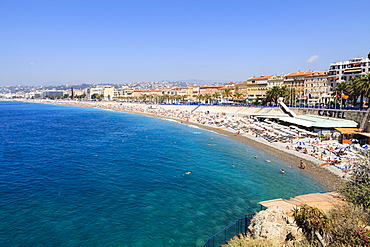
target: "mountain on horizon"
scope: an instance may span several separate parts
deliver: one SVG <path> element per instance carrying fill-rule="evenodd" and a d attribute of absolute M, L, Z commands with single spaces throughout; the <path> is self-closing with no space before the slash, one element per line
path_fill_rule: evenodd
<path fill-rule="evenodd" d="M 224 84 L 230 81 L 224 80 L 207 80 L 193 79 L 189 79 L 187 80 L 180 80 L 180 82 L 197 83 L 195 84 L 203 85 L 207 85 L 220 84 Z"/>

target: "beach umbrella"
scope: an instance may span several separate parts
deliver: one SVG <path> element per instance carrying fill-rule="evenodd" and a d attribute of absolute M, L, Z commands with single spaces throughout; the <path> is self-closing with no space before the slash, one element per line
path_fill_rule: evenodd
<path fill-rule="evenodd" d="M 295 142 L 299 145 L 305 145 L 305 142 L 301 141 Z"/>
<path fill-rule="evenodd" d="M 370 148 L 370 146 L 367 144 L 366 144 L 362 146 L 363 148 L 368 149 Z"/>
<path fill-rule="evenodd" d="M 341 160 L 343 159 L 339 157 L 335 157 L 334 160 L 342 161 Z"/>
<path fill-rule="evenodd" d="M 354 142 L 358 142 L 358 140 L 356 139 L 350 139 L 350 141 Z"/>
<path fill-rule="evenodd" d="M 318 141 L 321 141 L 321 138 L 317 137 L 312 140 Z"/>

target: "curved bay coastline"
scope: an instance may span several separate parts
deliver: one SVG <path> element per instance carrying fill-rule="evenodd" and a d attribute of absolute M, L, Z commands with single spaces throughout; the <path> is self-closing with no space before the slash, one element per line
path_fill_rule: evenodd
<path fill-rule="evenodd" d="M 303 160 L 307 165 L 306 169 L 302 170 L 308 176 L 319 183 L 328 191 L 334 191 L 345 185 L 345 179 L 343 179 L 340 173 L 329 166 L 320 166 L 320 163 L 309 157 L 305 157 L 302 153 L 294 152 L 278 147 L 274 147 L 272 143 L 265 142 L 259 138 L 252 135 L 239 135 L 226 130 L 199 123 L 192 122 L 172 117 L 168 117 L 161 115 L 157 115 L 146 112 L 132 110 L 128 110 L 123 108 L 115 108 L 108 105 L 100 104 L 84 104 L 84 102 L 77 102 L 72 103 L 52 101 L 27 101 L 25 102 L 38 103 L 43 103 L 83 107 L 106 109 L 130 113 L 148 116 L 157 118 L 174 120 L 180 123 L 194 126 L 217 133 L 247 144 L 252 145 L 272 155 L 287 161 L 299 167 L 300 160 Z M 144 108 L 150 105 L 142 104 Z"/>

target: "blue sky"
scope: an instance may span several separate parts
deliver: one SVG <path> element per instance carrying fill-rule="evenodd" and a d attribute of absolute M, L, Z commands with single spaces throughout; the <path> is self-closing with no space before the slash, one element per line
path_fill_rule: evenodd
<path fill-rule="evenodd" d="M 327 70 L 331 62 L 343 61 L 356 57 L 366 57 L 370 49 L 370 0 L 347 1 L 313 0 L 290 1 L 222 0 L 43 0 L 0 0 L 0 85 L 38 85 L 50 82 L 75 84 L 86 83 L 128 83 L 142 81 L 177 80 L 188 80 L 192 79 L 205 80 L 242 81 L 254 76 L 279 74 L 305 70 Z"/>

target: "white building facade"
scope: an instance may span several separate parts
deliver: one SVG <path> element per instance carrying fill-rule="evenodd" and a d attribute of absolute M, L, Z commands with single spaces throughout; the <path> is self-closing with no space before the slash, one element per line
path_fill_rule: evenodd
<path fill-rule="evenodd" d="M 343 82 L 348 82 L 354 77 L 358 77 L 363 76 L 370 72 L 370 60 L 369 58 L 365 58 L 361 57 L 363 58 L 354 58 L 347 61 L 338 62 L 330 64 L 329 75 L 329 82 L 333 83 L 335 88 L 338 83 Z"/>

